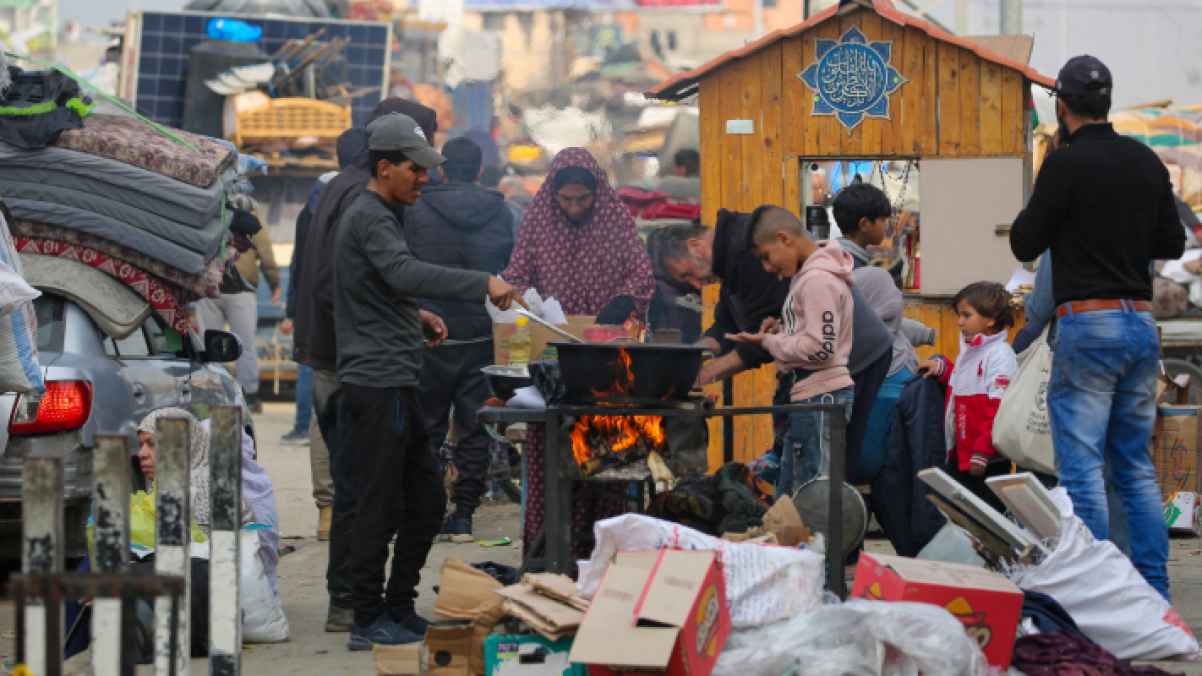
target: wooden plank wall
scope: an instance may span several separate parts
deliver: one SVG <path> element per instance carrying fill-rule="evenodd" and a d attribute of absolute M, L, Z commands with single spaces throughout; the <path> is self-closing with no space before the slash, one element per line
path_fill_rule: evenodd
<path fill-rule="evenodd" d="M 764 203 L 775 203 L 801 213 L 801 158 L 842 157 L 920 158 L 1008 156 L 1023 155 L 1026 147 L 1023 103 L 1028 84 L 1020 73 L 982 60 L 972 51 L 936 41 L 918 29 L 899 26 L 863 8 L 826 21 L 799 36 L 776 43 L 744 59 L 729 62 L 699 82 L 703 222 L 713 225 L 718 208 L 749 211 Z M 892 42 L 892 64 L 907 81 L 891 98 L 891 120 L 866 118 L 849 133 L 835 117 L 811 117 L 814 96 L 798 75 L 815 60 L 816 39 L 837 39 L 854 25 L 870 40 Z M 734 459 L 749 462 L 772 445 L 771 419 L 764 416 L 735 420 Z M 735 378 L 734 394 L 737 405 L 769 404 L 775 387 L 775 369 L 770 365 Z M 936 306 L 909 306 L 907 312 L 937 328 L 943 342 L 938 348 L 954 355 L 958 349 L 955 315 Z M 711 420 L 710 466 L 715 469 L 722 462 L 721 421 Z M 747 135 L 726 134 L 726 121 L 734 119 L 753 120 L 755 133 Z M 710 326 L 718 294 L 716 285 L 702 294 L 707 309 L 704 324 Z M 721 399 L 721 386 L 710 386 L 709 392 Z"/>
<path fill-rule="evenodd" d="M 955 360 L 959 352 L 959 331 L 957 315 L 950 304 L 950 299 L 907 298 L 904 308 L 904 316 L 921 322 L 936 330 L 936 345 L 919 348 L 917 352 L 920 360 L 928 358 L 935 354 L 941 354 Z M 1023 312 L 1020 307 L 1017 312 L 1015 326 L 1010 329 L 1009 334 L 1011 342 L 1023 324 Z"/>

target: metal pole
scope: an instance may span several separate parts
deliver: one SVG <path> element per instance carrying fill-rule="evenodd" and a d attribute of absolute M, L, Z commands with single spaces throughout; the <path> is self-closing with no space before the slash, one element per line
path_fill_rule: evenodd
<path fill-rule="evenodd" d="M 211 551 L 209 600 L 210 616 L 209 672 L 211 676 L 238 676 L 240 672 L 241 632 L 239 575 L 241 512 L 242 426 L 240 409 L 236 407 L 218 407 L 212 410 L 210 453 L 211 485 Z"/>
<path fill-rule="evenodd" d="M 544 509 L 545 563 L 547 572 L 556 573 L 565 573 L 570 559 L 570 551 L 572 514 L 561 512 L 563 497 L 562 493 L 567 482 L 563 478 L 564 471 L 561 452 L 563 416 L 548 411 L 548 418 L 545 425 L 544 460 Z"/>
<path fill-rule="evenodd" d="M 1009 34 L 1021 34 L 1023 29 L 1023 23 L 1022 0 L 1000 0 L 999 5 L 1000 18 L 999 21 L 1000 28 L 999 33 L 1004 35 Z"/>
<path fill-rule="evenodd" d="M 189 550 L 191 538 L 190 489 L 190 423 L 186 418 L 164 417 L 157 420 L 156 437 L 156 543 L 155 574 L 181 576 L 185 582 L 182 605 L 173 598 L 157 597 L 155 604 L 156 627 L 155 638 L 155 673 L 162 676 L 172 673 L 187 676 L 190 672 L 190 635 L 189 628 L 191 573 Z"/>
<path fill-rule="evenodd" d="M 841 408 L 827 412 L 826 418 L 830 437 L 829 499 L 826 559 L 827 569 L 827 589 L 843 600 L 846 596 L 846 590 L 844 574 L 842 494 L 845 481 L 847 460 L 846 429 L 847 421 Z"/>
<path fill-rule="evenodd" d="M 724 463 L 729 463 L 734 461 L 734 419 L 730 416 L 724 416 L 722 421 L 723 439 L 723 455 Z M 735 405 L 734 398 L 733 377 L 723 380 L 723 405 L 728 407 Z"/>
<path fill-rule="evenodd" d="M 26 457 L 23 466 L 22 502 L 22 570 L 27 575 L 43 574 L 48 575 L 61 574 L 64 569 L 64 500 L 64 472 L 62 458 Z M 54 666 L 56 672 L 61 672 L 63 651 L 62 640 L 63 633 L 61 607 L 51 609 L 58 601 L 31 595 L 26 606 L 25 627 L 25 649 L 26 665 L 33 674 L 49 674 Z M 49 621 L 58 621 L 59 626 L 50 628 Z"/>
<path fill-rule="evenodd" d="M 122 574 L 125 570 L 129 557 L 129 510 L 131 490 L 130 456 L 126 436 L 99 436 L 93 458 L 95 515 L 94 544 L 95 551 L 94 572 Z M 96 676 L 117 676 L 122 673 L 122 637 L 123 619 L 122 598 L 97 598 L 93 601 L 92 642 L 92 659 L 93 671 Z"/>
<path fill-rule="evenodd" d="M 955 0 L 955 29 L 957 34 L 962 35 L 967 35 L 969 31 L 969 0 Z"/>
<path fill-rule="evenodd" d="M 811 16 L 812 12 L 811 4 L 811 0 L 804 0 L 803 5 L 803 19 L 807 19 Z"/>

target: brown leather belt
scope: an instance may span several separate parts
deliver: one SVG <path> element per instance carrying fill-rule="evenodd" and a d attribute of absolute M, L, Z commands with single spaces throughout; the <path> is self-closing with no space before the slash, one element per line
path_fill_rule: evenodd
<path fill-rule="evenodd" d="M 1076 314 L 1100 311 L 1125 310 L 1136 312 L 1150 312 L 1152 308 L 1151 302 L 1140 300 L 1116 299 L 1095 299 L 1091 300 L 1071 301 L 1058 306 L 1056 313 L 1058 317 L 1063 317 L 1070 313 Z"/>

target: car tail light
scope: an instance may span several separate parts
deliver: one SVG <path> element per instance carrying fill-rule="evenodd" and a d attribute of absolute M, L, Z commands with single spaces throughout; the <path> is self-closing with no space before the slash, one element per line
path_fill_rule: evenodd
<path fill-rule="evenodd" d="M 92 387 L 89 381 L 47 381 L 45 393 L 39 398 L 33 395 L 22 394 L 17 396 L 8 431 L 14 435 L 32 435 L 74 430 L 82 427 L 90 415 L 92 404 Z"/>

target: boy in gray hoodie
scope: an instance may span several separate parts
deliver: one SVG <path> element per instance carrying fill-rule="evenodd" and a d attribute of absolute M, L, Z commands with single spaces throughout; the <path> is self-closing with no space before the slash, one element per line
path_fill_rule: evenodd
<path fill-rule="evenodd" d="M 795 378 L 790 397 L 791 403 L 835 404 L 842 408 L 844 417 L 850 417 L 854 398 L 854 385 L 847 366 L 853 338 L 852 257 L 836 242 L 815 243 L 795 216 L 779 209 L 760 219 L 751 233 L 752 244 L 767 271 L 792 279 L 779 322 L 766 320 L 759 333 L 739 333 L 728 337 L 734 341 L 760 345 L 771 354 L 783 372 L 792 372 Z M 827 410 L 807 410 L 790 414 L 789 427 L 784 446 L 777 495 L 787 495 L 830 465 L 830 440 L 826 425 Z"/>

